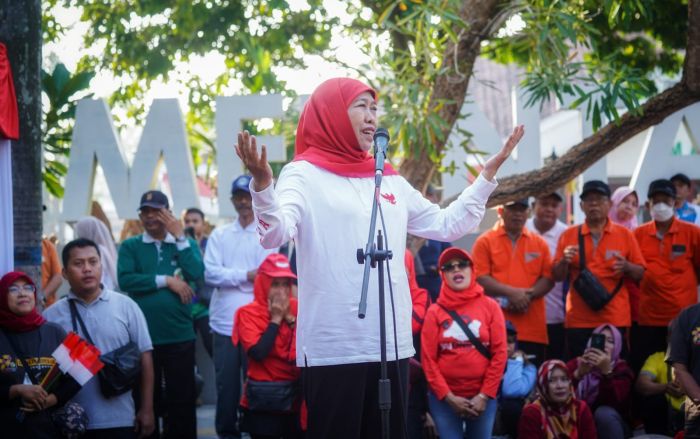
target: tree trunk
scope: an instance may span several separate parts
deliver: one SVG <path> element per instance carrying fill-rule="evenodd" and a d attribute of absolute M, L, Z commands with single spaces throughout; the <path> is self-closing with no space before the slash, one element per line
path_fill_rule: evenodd
<path fill-rule="evenodd" d="M 689 5 L 689 25 L 683 76 L 679 84 L 650 99 L 642 106 L 643 112 L 639 117 L 626 113 L 617 124 L 612 122 L 570 149 L 566 154 L 540 169 L 501 179 L 498 188 L 488 201 L 490 206 L 556 189 L 579 175 L 601 158 L 634 135 L 660 122 L 673 113 L 700 100 L 700 0 L 690 0 Z M 458 117 L 466 92 L 474 61 L 479 53 L 479 44 L 483 36 L 478 32 L 470 32 L 460 46 L 460 71 L 466 75 L 466 80 L 456 86 L 445 77 L 434 85 L 432 102 L 447 99 L 456 102 L 451 108 L 445 107 L 441 113 L 450 131 Z M 419 157 L 406 159 L 400 169 L 401 174 L 418 189 L 424 190 L 436 168 L 423 149 Z M 471 29 L 485 29 L 496 8 L 490 2 L 476 2 L 478 7 L 466 1 L 461 15 L 465 21 L 477 24 Z M 451 65 L 454 48 L 448 48 L 444 58 L 446 65 Z M 462 45 L 473 47 L 471 51 Z"/>
<path fill-rule="evenodd" d="M 13 219 L 14 223 L 15 255 L 15 268 L 28 273 L 39 287 L 41 280 L 42 190 L 41 156 L 42 152 L 41 139 L 41 59 L 42 38 L 41 21 L 41 0 L 4 0 L 0 12 L 0 40 L 7 46 L 8 58 L 11 64 L 18 104 L 19 122 L 19 140 L 12 142 Z"/>
<path fill-rule="evenodd" d="M 446 123 L 442 133 L 444 139 L 448 138 L 456 121 L 458 120 L 465 98 L 475 62 L 480 53 L 481 47 L 480 43 L 487 35 L 487 31 L 492 19 L 496 14 L 497 0 L 465 0 L 459 13 L 460 17 L 470 27 L 465 31 L 455 26 L 455 33 L 460 35 L 460 41 L 447 43 L 442 65 L 445 73 L 438 76 L 432 92 L 429 108 L 440 108 L 436 112 Z M 408 157 L 403 161 L 400 167 L 401 174 L 415 187 L 423 192 L 430 181 L 435 170 L 425 148 L 415 148 L 414 151 L 420 151 L 418 156 Z M 450 103 L 438 106 L 446 101 Z"/>

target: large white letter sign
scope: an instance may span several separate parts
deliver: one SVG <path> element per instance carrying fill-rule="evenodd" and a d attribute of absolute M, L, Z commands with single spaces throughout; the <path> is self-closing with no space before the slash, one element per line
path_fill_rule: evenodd
<path fill-rule="evenodd" d="M 119 217 L 125 219 L 136 218 L 139 198 L 142 193 L 157 186 L 156 176 L 163 158 L 169 172 L 169 181 L 173 196 L 173 210 L 176 214 L 184 208 L 199 206 L 192 160 L 177 99 L 158 99 L 154 101 L 149 111 L 131 171 L 116 132 L 106 103 L 102 100 L 84 100 L 78 102 L 68 172 L 66 179 L 62 219 L 66 221 L 76 220 L 89 213 L 97 162 L 101 165 Z"/>
<path fill-rule="evenodd" d="M 266 95 L 216 97 L 216 139 L 218 174 L 219 217 L 231 217 L 236 215 L 230 200 L 230 190 L 233 180 L 243 173 L 243 166 L 235 151 L 234 145 L 237 141 L 237 134 L 242 128 L 242 121 L 264 118 L 281 118 L 284 114 L 282 104 L 282 94 Z M 258 149 L 264 143 L 267 148 L 269 162 L 281 162 L 286 160 L 283 136 L 257 136 Z"/>
<path fill-rule="evenodd" d="M 69 221 L 77 220 L 90 212 L 96 167 L 98 160 L 102 166 L 106 181 L 120 218 L 134 217 L 135 209 L 129 204 L 129 170 L 126 158 L 114 127 L 110 111 L 104 100 L 82 99 L 77 105 L 68 170 L 65 182 L 65 196 L 63 200 L 62 220 Z"/>

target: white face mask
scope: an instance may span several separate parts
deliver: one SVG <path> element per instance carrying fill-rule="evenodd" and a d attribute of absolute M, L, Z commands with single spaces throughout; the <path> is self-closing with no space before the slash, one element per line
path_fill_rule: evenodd
<path fill-rule="evenodd" d="M 673 207 L 663 202 L 660 202 L 652 205 L 650 213 L 652 218 L 656 221 L 663 222 L 667 221 L 672 218 L 675 212 Z"/>

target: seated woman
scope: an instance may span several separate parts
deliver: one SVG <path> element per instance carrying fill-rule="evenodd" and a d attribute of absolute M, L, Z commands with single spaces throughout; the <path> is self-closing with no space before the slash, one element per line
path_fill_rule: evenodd
<path fill-rule="evenodd" d="M 625 419 L 629 415 L 630 403 L 630 394 L 634 379 L 634 374 L 626 361 L 620 358 L 623 343 L 621 334 L 614 325 L 604 324 L 595 329 L 582 356 L 569 361 L 567 365 L 574 381 L 578 398 L 585 401 L 593 411 L 597 430 L 600 437 L 608 439 L 620 439 L 631 436 L 630 428 Z M 598 333 L 604 336 L 603 349 L 590 346 Z"/>
<path fill-rule="evenodd" d="M 484 438 L 491 437 L 497 405 L 495 400 L 506 363 L 506 340 L 504 316 L 499 305 L 492 299 L 485 296 L 482 287 L 476 283 L 472 268 L 472 257 L 465 251 L 454 246 L 445 250 L 438 260 L 443 281 L 437 303 L 431 305 L 426 313 L 421 339 L 422 345 L 421 360 L 429 388 L 428 400 L 430 411 L 441 439 Z M 463 437 L 462 425 L 466 420 L 466 433 Z"/>
<path fill-rule="evenodd" d="M 300 371 L 296 364 L 296 329 L 297 301 L 292 295 L 292 281 L 297 278 L 290 269 L 289 261 L 285 256 L 276 253 L 268 255 L 259 268 L 254 283 L 254 301 L 240 308 L 235 317 L 232 337 L 234 345 L 240 343 L 247 354 L 248 366 L 244 393 L 241 399 L 242 414 L 240 430 L 249 433 L 253 439 L 272 438 L 297 438 L 301 433 L 299 412 L 301 403 L 299 383 Z"/>
<path fill-rule="evenodd" d="M 52 412 L 70 399 L 80 390 L 80 386 L 71 379 L 62 380 L 53 393 L 48 393 L 38 384 L 55 363 L 52 353 L 65 339 L 66 333 L 59 325 L 48 322 L 36 310 L 36 288 L 30 277 L 20 272 L 9 272 L 0 279 L 0 423 L 3 429 L 3 437 L 22 438 L 53 438 L 62 436 L 51 419 Z"/>
<path fill-rule="evenodd" d="M 576 398 L 570 375 L 565 363 L 559 360 L 548 360 L 540 366 L 537 378 L 537 388 L 538 398 L 523 409 L 518 428 L 518 439 L 566 439 L 570 438 L 593 439 L 597 438 L 595 424 L 590 409 L 585 402 Z"/>

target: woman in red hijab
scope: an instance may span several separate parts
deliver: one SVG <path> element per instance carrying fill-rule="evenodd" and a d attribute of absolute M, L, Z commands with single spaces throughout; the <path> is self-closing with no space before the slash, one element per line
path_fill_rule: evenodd
<path fill-rule="evenodd" d="M 373 197 L 378 198 L 388 229 L 377 223 L 393 256 L 389 263 L 392 284 L 386 278 L 387 344 L 392 403 L 390 429 L 398 434 L 406 430 L 405 417 L 408 360 L 414 353 L 411 329 L 411 298 L 404 264 L 405 238 L 407 233 L 426 238 L 447 241 L 458 239 L 477 226 L 483 217 L 486 201 L 496 186 L 495 174 L 523 135 L 523 127 L 517 127 L 500 152 L 486 162 L 480 177 L 444 210 L 427 200 L 387 163 L 379 194 L 375 194 L 375 162 L 369 153 L 377 126 L 377 93 L 370 87 L 355 79 L 333 78 L 319 85 L 306 103 L 299 120 L 294 161 L 284 166 L 275 185 L 264 145 L 258 154 L 255 138 L 246 132 L 239 133 L 236 151 L 253 177 L 250 187 L 261 244 L 267 248 L 277 248 L 293 238 L 297 255 L 299 313 L 297 335 L 297 365 L 302 366 L 306 384 L 304 391 L 309 413 L 308 438 L 373 438 L 381 435 L 377 385 L 380 369 L 378 285 L 375 274 L 369 284 L 366 318 L 357 318 L 364 267 L 357 263 L 356 250 L 366 244 Z"/>
<path fill-rule="evenodd" d="M 290 267 L 288 259 L 282 254 L 275 253 L 267 256 L 258 269 L 254 284 L 254 301 L 238 310 L 235 318 L 232 338 L 234 345 L 241 344 L 248 358 L 247 378 L 241 402 L 243 410 L 240 429 L 250 434 L 252 439 L 275 438 L 291 439 L 299 436 L 301 431 L 299 418 L 301 398 L 299 382 L 300 371 L 296 364 L 296 349 L 295 345 L 296 331 L 297 300 L 292 296 L 292 283 L 296 278 Z"/>
<path fill-rule="evenodd" d="M 0 424 L 6 437 L 54 438 L 60 436 L 51 419 L 51 413 L 56 407 L 60 407 L 80 390 L 79 385 L 71 380 L 60 386 L 50 395 L 37 384 L 55 363 L 51 354 L 65 339 L 66 333 L 58 324 L 47 322 L 36 309 L 36 287 L 31 278 L 21 272 L 11 272 L 4 275 L 0 282 Z M 27 412 L 22 421 L 18 420 L 18 411 Z"/>
<path fill-rule="evenodd" d="M 519 422 L 518 439 L 597 439 L 595 423 L 590 409 L 585 401 L 576 398 L 570 374 L 565 363 L 560 360 L 548 360 L 540 366 L 537 379 L 537 389 L 538 397 L 535 401 L 524 408 Z"/>
<path fill-rule="evenodd" d="M 430 306 L 425 318 L 422 335 L 422 363 L 430 390 L 428 395 L 430 411 L 441 439 L 484 438 L 491 437 L 497 406 L 496 398 L 505 367 L 507 356 L 505 320 L 500 306 L 492 299 L 485 296 L 483 289 L 475 280 L 472 257 L 465 251 L 452 246 L 442 253 L 438 262 L 443 281 L 437 303 Z M 466 433 L 461 427 L 466 421 Z"/>

